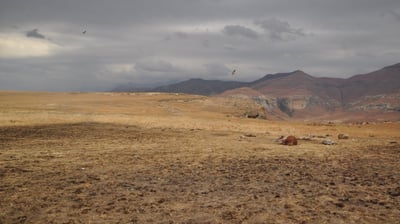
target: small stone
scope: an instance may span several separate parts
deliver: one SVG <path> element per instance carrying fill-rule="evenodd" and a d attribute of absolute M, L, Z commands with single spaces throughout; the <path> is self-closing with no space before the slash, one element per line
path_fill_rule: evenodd
<path fill-rule="evenodd" d="M 345 206 L 342 202 L 338 202 L 334 204 L 339 208 L 343 208 Z"/>
<path fill-rule="evenodd" d="M 394 189 L 389 189 L 388 192 L 388 194 L 394 197 L 396 197 L 400 196 L 400 187 L 398 187 Z"/>
<path fill-rule="evenodd" d="M 332 145 L 337 144 L 335 142 L 329 139 L 325 139 L 327 140 L 323 140 L 322 143 L 322 144 L 327 145 Z"/>

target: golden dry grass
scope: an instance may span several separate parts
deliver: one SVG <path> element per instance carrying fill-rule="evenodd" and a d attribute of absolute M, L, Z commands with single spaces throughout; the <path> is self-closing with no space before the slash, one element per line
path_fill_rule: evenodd
<path fill-rule="evenodd" d="M 363 125 L 295 122 L 248 119 L 241 117 L 244 112 L 258 107 L 247 100 L 172 94 L 138 93 L 42 93 L 0 92 L 0 223 L 396 223 L 400 218 L 400 176 L 399 172 L 400 146 L 400 123 L 380 123 Z M 300 137 L 299 145 L 290 147 L 278 144 L 275 140 L 280 136 L 290 134 Z M 321 141 L 327 138 L 336 141 L 337 145 L 322 145 Z M 347 133 L 351 139 L 341 140 L 336 138 L 339 133 Z"/>

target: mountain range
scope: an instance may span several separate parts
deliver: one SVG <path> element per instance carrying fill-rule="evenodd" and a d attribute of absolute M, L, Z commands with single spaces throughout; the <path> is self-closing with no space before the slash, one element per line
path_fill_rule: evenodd
<path fill-rule="evenodd" d="M 168 92 L 194 94 L 210 96 L 216 96 L 249 98 L 254 100 L 264 108 L 266 113 L 278 110 L 288 117 L 299 118 L 325 117 L 342 119 L 344 117 L 355 119 L 366 119 L 400 120 L 400 63 L 365 74 L 356 75 L 346 79 L 338 78 L 326 78 L 314 77 L 302 71 L 298 70 L 292 72 L 286 73 L 269 74 L 257 80 L 250 82 L 242 82 L 213 80 L 193 79 L 169 85 L 162 86 L 145 90 L 155 92 Z"/>

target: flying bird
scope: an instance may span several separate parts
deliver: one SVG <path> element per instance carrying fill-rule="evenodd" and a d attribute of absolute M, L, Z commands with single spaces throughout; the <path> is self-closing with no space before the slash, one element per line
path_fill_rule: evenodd
<path fill-rule="evenodd" d="M 87 31 L 85 29 L 82 33 L 82 34 L 86 34 Z"/>
<path fill-rule="evenodd" d="M 236 70 L 235 68 L 232 72 L 232 75 L 235 75 L 236 71 Z"/>

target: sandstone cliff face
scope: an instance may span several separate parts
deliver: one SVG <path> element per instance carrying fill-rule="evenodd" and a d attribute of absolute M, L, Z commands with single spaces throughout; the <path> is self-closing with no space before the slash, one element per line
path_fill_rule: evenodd
<path fill-rule="evenodd" d="M 284 113 L 290 117 L 304 117 L 323 116 L 327 114 L 354 112 L 373 112 L 377 114 L 377 112 L 387 113 L 392 112 L 397 113 L 400 120 L 400 64 L 396 64 L 367 74 L 354 76 L 348 79 L 322 78 L 313 77 L 301 71 L 295 71 L 291 73 L 272 75 L 268 75 L 263 78 L 252 83 L 248 87 L 239 89 L 241 91 L 229 90 L 226 95 L 230 96 L 234 96 L 240 92 L 241 97 L 246 96 L 253 99 L 268 111 L 278 110 Z"/>
<path fill-rule="evenodd" d="M 333 111 L 337 108 L 341 106 L 341 104 L 339 101 L 330 99 L 323 99 L 317 96 L 305 95 L 297 95 L 281 97 L 269 96 L 264 95 L 260 95 L 255 97 L 251 97 L 256 103 L 260 105 L 268 112 L 272 112 L 278 110 L 286 114 L 290 117 L 296 116 L 296 113 L 304 111 L 308 111 L 308 113 L 313 114 L 314 111 L 319 113 L 323 110 L 328 111 Z M 239 97 L 238 95 L 233 95 L 233 97 Z M 242 93 L 241 97 L 245 97 Z"/>
<path fill-rule="evenodd" d="M 400 112 L 400 93 L 395 93 L 397 94 L 383 94 L 371 96 L 367 96 L 363 97 L 359 100 L 349 103 L 346 105 L 346 109 L 352 111 L 370 111 L 379 110 L 383 112 L 391 112 L 395 111 Z"/>
<path fill-rule="evenodd" d="M 400 93 L 396 94 L 383 94 L 372 96 L 366 96 L 356 101 L 345 104 L 335 99 L 323 99 L 318 96 L 304 95 L 298 95 L 283 97 L 266 96 L 264 95 L 251 98 L 263 107 L 267 112 L 271 112 L 277 109 L 286 114 L 290 117 L 294 117 L 299 114 L 317 115 L 324 111 L 328 113 L 332 113 L 336 111 L 365 112 L 372 112 L 376 111 L 387 112 L 400 112 Z"/>

